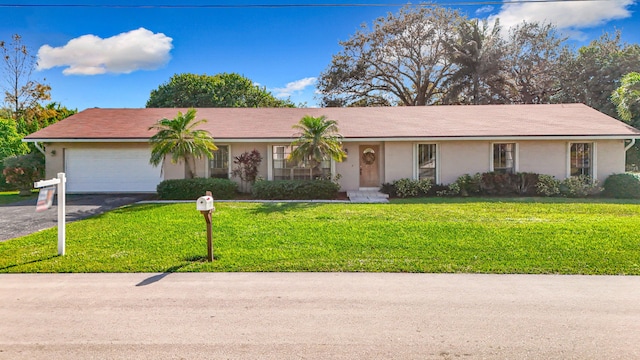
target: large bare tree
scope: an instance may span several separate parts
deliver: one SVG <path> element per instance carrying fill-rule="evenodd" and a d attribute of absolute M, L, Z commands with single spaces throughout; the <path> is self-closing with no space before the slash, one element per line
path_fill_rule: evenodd
<path fill-rule="evenodd" d="M 509 30 L 506 58 L 506 65 L 508 70 L 507 87 L 509 102 L 514 103 L 534 104 L 539 103 L 549 103 L 551 99 L 560 89 L 557 81 L 560 71 L 560 62 L 563 52 L 565 39 L 558 35 L 554 26 L 548 23 L 524 22 Z"/>
<path fill-rule="evenodd" d="M 456 33 L 456 28 L 463 19 L 456 11 L 433 5 L 415 7 L 405 6 L 396 14 L 392 14 L 376 19 L 370 29 L 365 24 L 350 39 L 340 42 L 342 50 L 332 58 L 331 64 L 320 76 L 318 87 L 323 105 L 328 106 L 347 106 L 354 103 L 365 103 L 369 105 L 400 105 L 409 106 L 435 104 L 441 99 L 443 92 L 442 85 L 455 69 L 445 44 L 452 43 Z"/>
<path fill-rule="evenodd" d="M 37 65 L 36 57 L 31 54 L 28 48 L 22 41 L 22 37 L 15 33 L 11 38 L 11 42 L 0 41 L 0 51 L 2 55 L 2 61 L 0 61 L 0 69 L 3 80 L 1 86 L 5 93 L 5 102 L 9 107 L 12 113 L 12 117 L 16 119 L 23 115 L 25 110 L 35 107 L 41 101 L 46 100 L 50 100 L 50 86 L 39 82 L 32 79 L 32 73 Z"/>

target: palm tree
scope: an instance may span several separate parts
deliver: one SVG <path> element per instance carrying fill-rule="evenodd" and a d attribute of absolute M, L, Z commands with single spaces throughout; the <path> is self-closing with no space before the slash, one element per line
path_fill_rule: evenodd
<path fill-rule="evenodd" d="M 612 93 L 611 98 L 612 101 L 616 106 L 619 117 L 624 121 L 636 127 L 640 126 L 640 73 L 636 72 L 631 72 L 622 77 L 620 86 Z"/>
<path fill-rule="evenodd" d="M 289 154 L 289 159 L 295 161 L 308 161 L 312 169 L 314 176 L 320 171 L 319 167 L 324 159 L 331 158 L 339 162 L 343 161 L 347 156 L 346 152 L 342 148 L 342 135 L 338 133 L 337 121 L 333 120 L 328 120 L 326 116 L 314 117 L 306 115 L 293 128 L 299 131 L 297 139 L 292 142 L 293 151 Z"/>
<path fill-rule="evenodd" d="M 481 22 L 475 19 L 461 22 L 459 27 L 457 41 L 450 44 L 444 44 L 458 68 L 449 78 L 446 83 L 449 88 L 443 102 L 447 104 L 457 104 L 457 103 L 478 105 L 498 102 L 503 104 L 504 100 L 503 91 L 506 80 L 504 75 L 505 69 L 505 43 L 500 34 L 501 28 L 497 19 L 493 26 L 489 26 L 486 20 Z"/>
<path fill-rule="evenodd" d="M 213 156 L 212 151 L 217 150 L 212 137 L 208 131 L 195 129 L 199 124 L 206 122 L 206 118 L 194 122 L 196 115 L 196 109 L 190 109 L 183 115 L 180 111 L 174 119 L 169 119 L 163 118 L 148 129 L 159 131 L 149 139 L 152 146 L 152 151 L 150 162 L 153 166 L 164 165 L 165 158 L 170 154 L 172 163 L 176 163 L 181 160 L 184 160 L 186 167 L 186 174 L 187 178 L 193 178 L 195 175 L 195 158 L 199 159 L 204 156 L 209 157 Z"/>

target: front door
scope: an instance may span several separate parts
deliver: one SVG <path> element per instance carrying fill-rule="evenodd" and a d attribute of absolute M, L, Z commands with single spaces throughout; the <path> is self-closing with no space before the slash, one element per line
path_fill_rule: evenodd
<path fill-rule="evenodd" d="M 359 149 L 360 181 L 360 187 L 380 187 L 379 178 L 379 146 L 375 145 L 360 145 Z"/>

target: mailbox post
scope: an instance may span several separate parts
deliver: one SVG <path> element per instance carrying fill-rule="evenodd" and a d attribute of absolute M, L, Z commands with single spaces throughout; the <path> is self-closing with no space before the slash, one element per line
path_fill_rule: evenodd
<path fill-rule="evenodd" d="M 196 203 L 197 210 L 201 212 L 205 219 L 207 228 L 207 240 L 208 262 L 212 262 L 213 260 L 212 230 L 212 213 L 215 209 L 211 192 L 207 191 L 205 196 L 203 196 L 197 199 L 197 205 Z"/>

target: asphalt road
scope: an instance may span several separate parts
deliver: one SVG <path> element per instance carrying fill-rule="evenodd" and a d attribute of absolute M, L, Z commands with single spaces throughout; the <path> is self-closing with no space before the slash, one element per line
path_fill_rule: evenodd
<path fill-rule="evenodd" d="M 57 226 L 57 203 L 50 209 L 43 212 L 35 213 L 35 207 L 37 199 L 27 200 L 0 206 L 0 241 L 6 240 Z M 109 210 L 149 198 L 150 195 L 138 194 L 101 194 L 99 195 L 67 195 L 66 200 L 66 221 L 71 222 L 91 216 L 97 215 Z"/>
<path fill-rule="evenodd" d="M 168 274 L 34 274 L 0 275 L 0 359 L 579 359 L 640 359 L 640 277 L 439 274 L 302 273 L 172 273 Z"/>

